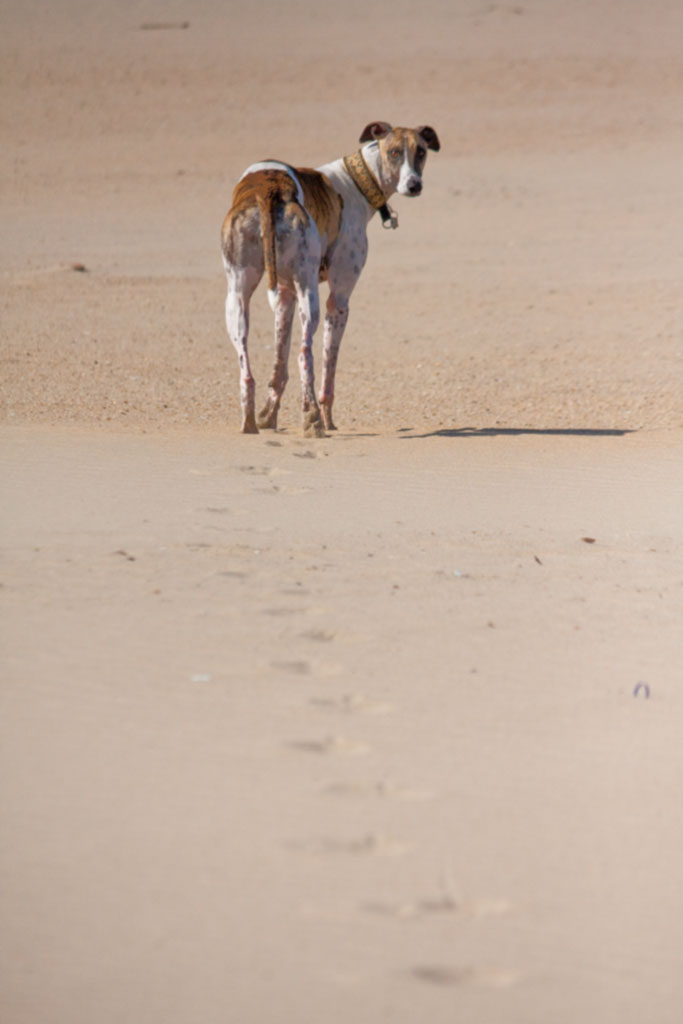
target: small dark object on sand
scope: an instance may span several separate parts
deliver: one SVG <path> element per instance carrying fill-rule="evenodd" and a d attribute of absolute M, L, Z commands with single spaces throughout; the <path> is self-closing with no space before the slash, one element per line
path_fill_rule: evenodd
<path fill-rule="evenodd" d="M 173 30 L 177 29 L 182 30 L 189 28 L 190 23 L 187 20 L 182 22 L 148 22 L 140 24 L 140 30 Z"/>

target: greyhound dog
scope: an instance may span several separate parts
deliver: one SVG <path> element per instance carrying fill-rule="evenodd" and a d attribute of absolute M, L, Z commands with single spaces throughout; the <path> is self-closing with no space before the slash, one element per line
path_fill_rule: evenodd
<path fill-rule="evenodd" d="M 298 360 L 302 391 L 303 428 L 306 435 L 325 436 L 325 430 L 335 430 L 332 416 L 336 362 L 348 315 L 350 297 L 365 263 L 368 249 L 367 224 L 378 209 L 385 227 L 397 227 L 397 218 L 386 202 L 393 193 L 409 196 L 420 196 L 427 150 L 440 150 L 438 135 L 429 125 L 410 130 L 375 121 L 362 131 L 359 151 L 312 170 L 269 160 L 251 165 L 238 182 L 221 233 L 223 260 L 227 277 L 226 321 L 228 333 L 239 357 L 242 433 L 258 433 L 258 427 L 276 429 L 279 407 L 288 378 L 288 360 L 294 311 L 297 304 L 303 333 Z M 257 418 L 255 411 L 255 384 L 248 357 L 249 303 L 265 269 L 269 301 L 275 316 L 275 363 L 265 406 Z M 329 288 L 324 325 L 322 378 L 318 405 L 315 394 L 312 343 L 320 316 L 318 282 L 327 280 Z"/>

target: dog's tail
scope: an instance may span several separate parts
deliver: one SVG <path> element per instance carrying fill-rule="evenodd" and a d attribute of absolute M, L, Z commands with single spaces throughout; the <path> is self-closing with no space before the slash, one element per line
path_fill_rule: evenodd
<path fill-rule="evenodd" d="M 258 194 L 257 198 L 259 209 L 261 225 L 263 252 L 268 291 L 268 300 L 272 310 L 275 311 L 277 302 L 277 276 L 275 238 L 274 213 L 275 199 L 271 194 L 265 196 Z"/>

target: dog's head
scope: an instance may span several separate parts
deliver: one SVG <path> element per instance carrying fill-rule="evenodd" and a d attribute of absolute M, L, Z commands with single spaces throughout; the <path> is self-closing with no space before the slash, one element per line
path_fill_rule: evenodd
<path fill-rule="evenodd" d="M 385 122 L 374 122 L 367 125 L 360 137 L 360 143 L 375 142 L 379 148 L 381 185 L 400 194 L 413 197 L 420 195 L 422 190 L 422 174 L 426 160 L 428 150 L 440 151 L 440 143 L 436 132 L 431 126 L 423 126 L 413 129 L 394 127 Z"/>

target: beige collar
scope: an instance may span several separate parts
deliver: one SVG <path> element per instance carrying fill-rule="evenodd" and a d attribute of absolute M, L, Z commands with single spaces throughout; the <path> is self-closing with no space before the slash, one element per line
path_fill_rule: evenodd
<path fill-rule="evenodd" d="M 365 161 L 361 149 L 353 154 L 343 158 L 345 168 L 361 193 L 366 200 L 376 211 L 386 204 L 386 199 L 375 177 Z"/>

